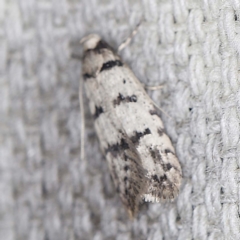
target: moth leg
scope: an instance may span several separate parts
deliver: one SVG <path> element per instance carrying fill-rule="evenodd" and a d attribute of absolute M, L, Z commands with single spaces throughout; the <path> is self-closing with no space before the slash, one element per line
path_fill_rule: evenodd
<path fill-rule="evenodd" d="M 148 86 L 150 85 L 148 85 L 142 84 L 144 88 L 144 89 L 153 91 L 158 90 L 164 88 L 164 85 Z"/>
<path fill-rule="evenodd" d="M 164 85 L 149 86 L 142 83 L 142 84 L 145 90 L 146 89 L 152 91 L 158 90 L 164 88 Z M 160 111 L 164 113 L 165 115 L 171 119 L 170 115 L 168 114 L 161 108 L 153 101 L 154 106 Z"/>

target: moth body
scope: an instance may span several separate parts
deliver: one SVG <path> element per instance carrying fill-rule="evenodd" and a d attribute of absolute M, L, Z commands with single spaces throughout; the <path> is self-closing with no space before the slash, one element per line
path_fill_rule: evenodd
<path fill-rule="evenodd" d="M 110 172 L 117 190 L 124 205 L 127 209 L 130 216 L 134 216 L 138 210 L 138 206 L 141 200 L 156 202 L 173 199 L 178 195 L 182 177 L 181 167 L 175 153 L 175 151 L 169 138 L 165 132 L 163 124 L 152 101 L 147 94 L 139 81 L 127 65 L 121 59 L 110 46 L 106 43 L 96 34 L 91 34 L 82 39 L 84 54 L 82 65 L 83 78 L 87 96 L 89 100 L 90 110 L 95 120 L 94 125 L 100 144 L 101 149 L 107 160 Z"/>

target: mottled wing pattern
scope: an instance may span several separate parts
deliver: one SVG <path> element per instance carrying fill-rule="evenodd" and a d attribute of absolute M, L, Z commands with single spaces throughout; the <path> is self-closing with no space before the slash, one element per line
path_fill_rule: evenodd
<path fill-rule="evenodd" d="M 96 84 L 96 78 L 89 78 L 85 83 L 87 93 L 91 112 L 95 119 L 94 126 L 99 139 L 102 151 L 105 155 L 108 163 L 109 168 L 116 190 L 119 194 L 123 203 L 127 209 L 131 218 L 135 215 L 138 209 L 138 205 L 143 195 L 148 190 L 148 180 L 146 177 L 146 172 L 142 167 L 139 155 L 131 141 L 121 128 L 121 123 L 119 122 L 111 108 L 111 104 L 108 103 L 108 93 L 105 89 L 103 84 Z M 95 94 L 100 91 L 103 95 Z"/>
<path fill-rule="evenodd" d="M 90 109 L 95 119 L 95 128 L 100 141 L 101 148 L 106 156 L 114 183 L 121 197 L 122 201 L 129 211 L 132 217 L 137 211 L 140 199 L 144 199 L 147 201 L 159 201 L 165 199 L 173 199 L 178 193 L 182 177 L 181 168 L 170 140 L 166 134 L 161 120 L 157 113 L 153 103 L 137 79 L 129 68 L 121 61 L 120 57 L 113 52 L 113 50 L 96 35 L 89 35 L 84 44 L 85 51 L 83 63 L 83 74 L 85 81 L 87 95 L 90 101 Z"/>

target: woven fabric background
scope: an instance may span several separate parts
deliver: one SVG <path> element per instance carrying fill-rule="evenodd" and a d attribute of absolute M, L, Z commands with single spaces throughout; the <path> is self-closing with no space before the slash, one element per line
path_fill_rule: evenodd
<path fill-rule="evenodd" d="M 239 203 L 240 159 L 240 146 L 239 142 L 240 130 L 240 91 L 239 57 L 240 49 L 240 1 L 202 0 L 164 0 L 113 0 L 0 0 L 0 184 L 0 240 L 32 240 L 115 239 L 122 240 L 135 239 L 164 240 L 179 239 L 183 240 L 200 239 L 240 239 Z M 154 101 L 167 114 L 161 113 L 166 130 L 173 142 L 183 170 L 183 181 L 179 196 L 173 203 L 157 204 L 143 204 L 136 219 L 130 221 L 114 189 L 104 156 L 101 154 L 85 98 L 86 137 L 85 144 L 87 164 L 85 169 L 80 159 L 80 128 L 81 118 L 79 109 L 78 90 L 81 73 L 81 62 L 70 57 L 72 53 L 81 54 L 79 39 L 89 33 L 98 33 L 111 44 L 116 47 L 127 38 L 142 18 L 143 20 L 138 32 L 131 43 L 121 54 L 124 61 L 129 64 L 141 82 L 150 85 L 163 85 L 162 89 L 148 92 Z"/>

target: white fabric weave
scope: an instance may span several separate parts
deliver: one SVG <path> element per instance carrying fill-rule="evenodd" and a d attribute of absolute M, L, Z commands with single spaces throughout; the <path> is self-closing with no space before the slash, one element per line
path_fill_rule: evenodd
<path fill-rule="evenodd" d="M 239 55 L 240 51 L 240 1 L 190 0 L 159 1 L 155 0 L 116 0 L 112 1 L 90 0 L 0 0 L 0 177 L 0 240 L 19 240 L 114 239 L 184 240 L 189 239 L 240 239 L 239 203 L 240 131 L 240 71 Z M 162 113 L 162 118 L 167 131 L 173 142 L 183 170 L 183 182 L 179 196 L 175 202 L 164 204 L 143 204 L 136 220 L 130 221 L 114 189 L 105 160 L 101 154 L 89 112 L 86 110 L 86 147 L 87 169 L 84 168 L 80 160 L 80 117 L 78 97 L 78 89 L 81 72 L 80 62 L 71 58 L 71 54 L 80 48 L 77 42 L 88 33 L 97 33 L 116 48 L 129 35 L 142 18 L 143 20 L 138 33 L 130 44 L 121 54 L 124 61 L 130 65 L 138 78 L 146 85 L 163 85 L 163 89 L 148 93 L 166 114 Z"/>

